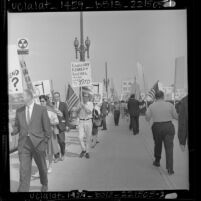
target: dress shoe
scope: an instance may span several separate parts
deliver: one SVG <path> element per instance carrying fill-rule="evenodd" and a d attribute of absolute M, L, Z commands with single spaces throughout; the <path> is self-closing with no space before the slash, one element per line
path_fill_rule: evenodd
<path fill-rule="evenodd" d="M 82 158 L 86 153 L 86 151 L 82 151 L 80 154 L 80 158 Z"/>
<path fill-rule="evenodd" d="M 53 161 L 56 163 L 59 162 L 59 158 L 57 158 Z"/>
<path fill-rule="evenodd" d="M 40 177 L 39 172 L 36 172 L 36 173 L 32 175 L 32 177 L 37 178 L 39 178 Z"/>
<path fill-rule="evenodd" d="M 61 156 L 60 160 L 63 161 L 64 161 L 65 157 L 63 156 Z"/>
<path fill-rule="evenodd" d="M 48 167 L 48 173 L 51 173 L 52 171 L 52 167 Z"/>
<path fill-rule="evenodd" d="M 174 171 L 169 169 L 167 170 L 169 175 L 173 175 L 174 173 Z"/>
<path fill-rule="evenodd" d="M 43 185 L 41 188 L 41 192 L 47 192 L 48 190 L 48 186 L 47 185 Z"/>
<path fill-rule="evenodd" d="M 90 157 L 89 153 L 86 153 L 85 156 L 88 160 Z"/>
<path fill-rule="evenodd" d="M 156 161 L 154 161 L 153 164 L 154 166 L 159 167 L 160 167 L 160 163 Z"/>

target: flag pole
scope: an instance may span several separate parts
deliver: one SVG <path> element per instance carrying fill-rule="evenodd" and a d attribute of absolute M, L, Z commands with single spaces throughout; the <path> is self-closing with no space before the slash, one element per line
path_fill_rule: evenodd
<path fill-rule="evenodd" d="M 146 89 L 145 84 L 144 71 L 143 74 L 143 80 L 144 86 L 145 98 L 145 102 L 146 110 L 148 106 L 147 105 L 147 100 L 146 99 L 147 93 Z M 143 69 L 142 70 L 143 72 Z"/>
<path fill-rule="evenodd" d="M 175 63 L 175 68 L 174 81 L 174 105 L 175 107 L 176 100 L 175 99 L 176 85 L 176 65 Z"/>

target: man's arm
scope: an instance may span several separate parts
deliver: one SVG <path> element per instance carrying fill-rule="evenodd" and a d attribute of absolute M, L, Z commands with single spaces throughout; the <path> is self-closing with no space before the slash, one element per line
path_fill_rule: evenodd
<path fill-rule="evenodd" d="M 64 112 L 65 124 L 68 128 L 69 126 L 69 115 L 66 103 L 63 103 L 64 107 L 64 111 L 62 112 Z"/>
<path fill-rule="evenodd" d="M 19 133 L 20 129 L 19 120 L 18 111 L 16 111 L 15 123 L 13 127 L 13 129 L 11 133 L 11 136 L 17 135 Z"/>
<path fill-rule="evenodd" d="M 51 135 L 52 131 L 51 133 L 51 128 L 50 121 L 48 115 L 47 110 L 45 107 L 42 111 L 42 121 L 44 132 L 45 137 L 46 139 L 44 140 L 48 141 L 50 139 Z"/>
<path fill-rule="evenodd" d="M 148 108 L 145 114 L 145 119 L 148 121 L 152 120 L 151 119 L 151 112 L 150 108 Z"/>
<path fill-rule="evenodd" d="M 177 120 L 178 118 L 178 114 L 177 113 L 174 105 L 172 105 L 172 117 Z"/>
<path fill-rule="evenodd" d="M 187 113 L 187 109 L 185 103 L 182 101 L 180 105 L 179 111 L 178 124 L 178 135 L 179 141 L 181 145 L 186 145 L 187 136 L 187 132 L 188 133 L 186 129 L 188 129 L 187 125 L 185 125 L 189 122 L 186 121 Z"/>

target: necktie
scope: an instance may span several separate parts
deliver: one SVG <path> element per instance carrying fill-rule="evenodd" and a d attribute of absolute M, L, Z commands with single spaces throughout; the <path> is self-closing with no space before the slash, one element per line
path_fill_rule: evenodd
<path fill-rule="evenodd" d="M 31 117 L 30 119 L 30 108 L 31 107 L 27 106 L 27 124 L 29 125 Z"/>

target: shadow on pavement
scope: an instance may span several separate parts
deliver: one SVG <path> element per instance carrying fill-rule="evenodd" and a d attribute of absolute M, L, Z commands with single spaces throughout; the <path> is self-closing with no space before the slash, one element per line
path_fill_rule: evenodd
<path fill-rule="evenodd" d="M 19 182 L 12 180 L 10 180 L 10 191 L 13 192 L 17 192 L 18 187 L 19 183 Z"/>
<path fill-rule="evenodd" d="M 75 153 L 71 152 L 68 152 L 64 155 L 67 157 L 79 157 L 80 154 Z"/>

